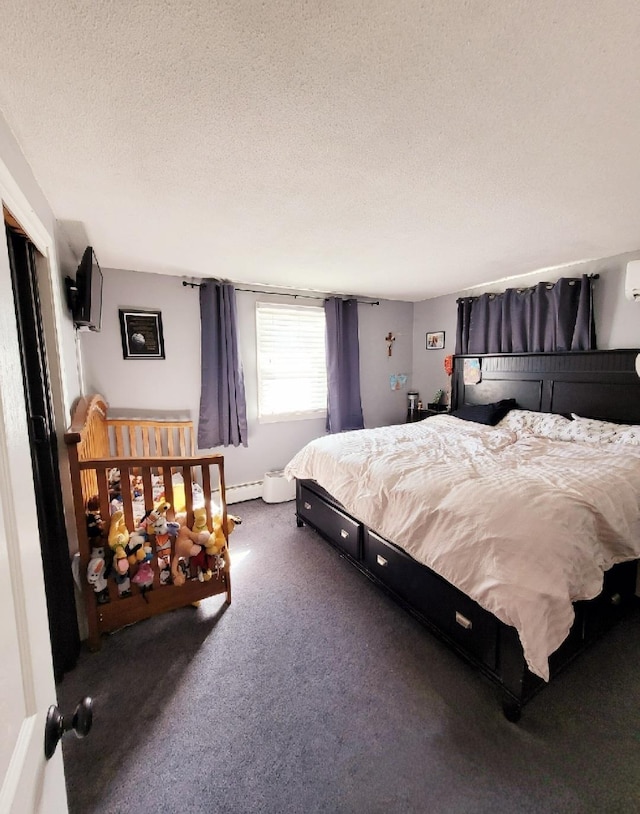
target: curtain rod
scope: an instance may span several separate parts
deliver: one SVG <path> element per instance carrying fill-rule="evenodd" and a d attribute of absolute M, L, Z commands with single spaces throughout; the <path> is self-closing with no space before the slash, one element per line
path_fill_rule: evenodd
<path fill-rule="evenodd" d="M 556 283 L 552 283 L 541 281 L 538 283 L 533 284 L 530 286 L 518 287 L 514 287 L 515 290 L 519 292 L 529 291 L 533 291 L 538 285 L 543 284 L 552 289 Z M 456 303 L 467 299 L 477 299 L 480 295 L 470 295 L 457 298 Z M 591 274 L 584 275 L 590 280 L 597 280 L 601 277 L 599 273 L 589 273 Z M 490 297 L 500 296 L 498 295 L 505 292 L 488 292 Z M 568 278 L 572 280 L 579 278 Z"/>
<path fill-rule="evenodd" d="M 251 289 L 236 288 L 235 286 L 234 291 L 242 291 L 252 293 L 264 294 L 270 296 L 281 296 L 292 297 L 295 299 L 300 298 L 325 300 L 329 297 L 323 296 L 297 294 L 281 292 L 273 292 Z M 194 288 L 206 287 L 206 283 L 201 284 L 182 280 L 182 285 Z M 369 301 L 357 300 L 358 304 L 375 305 L 380 305 L 380 301 Z"/>

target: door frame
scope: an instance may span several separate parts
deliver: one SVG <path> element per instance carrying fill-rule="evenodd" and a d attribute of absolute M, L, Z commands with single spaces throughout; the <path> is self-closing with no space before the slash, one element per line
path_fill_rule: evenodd
<path fill-rule="evenodd" d="M 26 528 L 31 534 L 35 523 L 37 540 L 37 525 L 35 519 L 35 493 L 24 486 L 33 478 L 29 450 L 26 410 L 22 404 L 9 403 L 0 396 L 0 489 L 4 530 L 8 541 L 16 541 L 7 547 L 7 565 L 13 588 L 13 603 L 19 639 L 19 661 L 22 678 L 24 717 L 2 787 L 0 809 L 7 803 L 13 811 L 57 810 L 66 812 L 66 797 L 61 748 L 46 765 L 44 759 L 44 726 L 48 705 L 57 702 L 50 649 L 41 647 L 41 628 L 47 614 L 42 573 L 34 573 L 33 545 L 28 547 L 17 542 L 24 538 Z M 0 201 L 18 221 L 45 260 L 38 271 L 44 283 L 41 297 L 49 314 L 44 329 L 48 356 L 59 360 L 61 355 L 61 292 L 55 276 L 59 274 L 54 236 L 48 231 L 4 162 L 0 157 Z M 67 392 L 59 362 L 50 372 L 55 425 L 63 424 L 68 413 Z M 10 352 L 6 358 L 11 369 L 3 370 L 13 392 L 17 381 L 23 391 L 19 354 L 16 347 L 15 360 Z M 4 239 L 0 244 L 3 253 L 7 248 Z M 34 588 L 27 594 L 27 585 Z M 6 282 L 11 288 L 9 275 Z"/>

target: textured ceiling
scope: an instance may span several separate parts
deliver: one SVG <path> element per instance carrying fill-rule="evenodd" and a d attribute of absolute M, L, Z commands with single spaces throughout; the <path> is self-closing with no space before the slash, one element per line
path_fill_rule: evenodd
<path fill-rule="evenodd" d="M 90 241 L 102 266 L 190 276 L 217 276 L 248 283 L 417 300 L 549 266 L 640 249 L 640 4 L 635 0 L 443 0 L 423 3 L 412 0 L 221 0 L 25 2 L 3 0 L 0 33 L 0 106 L 53 210 L 79 251 Z"/>

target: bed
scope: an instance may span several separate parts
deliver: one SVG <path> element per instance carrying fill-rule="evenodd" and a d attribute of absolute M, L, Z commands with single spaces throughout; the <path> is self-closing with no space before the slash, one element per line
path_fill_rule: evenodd
<path fill-rule="evenodd" d="M 211 595 L 224 594 L 227 605 L 231 602 L 230 562 L 227 545 L 211 557 L 203 546 L 191 545 L 191 556 L 182 556 L 180 527 L 211 532 L 219 528 L 226 543 L 231 525 L 227 514 L 223 455 L 196 456 L 193 422 L 109 417 L 107 402 L 100 394 L 80 398 L 74 407 L 71 424 L 64 438 L 68 451 L 80 560 L 80 575 L 87 618 L 88 644 L 91 650 L 100 649 L 101 635 L 163 612 L 194 604 Z M 116 517 L 128 536 L 125 551 L 129 568 L 118 569 L 111 555 L 109 532 Z M 133 545 L 137 531 L 144 542 Z"/>
<path fill-rule="evenodd" d="M 636 350 L 455 357 L 451 406 L 472 412 L 482 405 L 510 400 L 516 405 L 495 427 L 442 414 L 409 424 L 326 437 L 310 443 L 288 465 L 286 473 L 297 478 L 296 511 L 298 526 L 307 523 L 334 544 L 356 566 L 383 587 L 498 685 L 506 718 L 518 721 L 523 705 L 587 645 L 610 627 L 636 600 L 636 564 L 640 551 L 640 440 L 631 424 L 640 424 L 640 380 L 635 371 Z M 470 359 L 479 360 L 482 380 L 474 384 L 464 382 Z M 601 437 L 617 424 L 626 425 L 614 436 Z"/>

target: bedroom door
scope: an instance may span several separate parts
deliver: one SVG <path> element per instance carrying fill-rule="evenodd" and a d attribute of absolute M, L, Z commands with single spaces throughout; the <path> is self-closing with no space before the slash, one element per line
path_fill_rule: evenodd
<path fill-rule="evenodd" d="M 0 613 L 2 617 L 0 628 L 0 719 L 3 723 L 0 741 L 0 812 L 50 812 L 67 812 L 67 806 L 61 747 L 48 762 L 44 754 L 44 735 L 47 710 L 56 700 L 34 485 L 34 479 L 28 430 L 15 309 L 5 231 L 0 236 Z M 0 199 L 5 200 L 5 190 L 10 192 L 7 207 L 14 203 L 29 221 L 32 211 L 0 160 Z M 41 244 L 52 249 L 52 238 L 42 229 Z"/>

